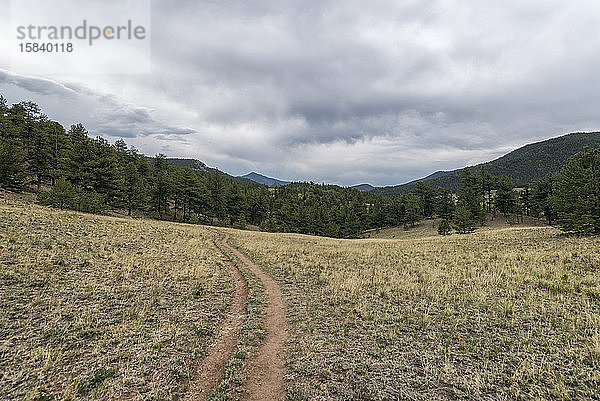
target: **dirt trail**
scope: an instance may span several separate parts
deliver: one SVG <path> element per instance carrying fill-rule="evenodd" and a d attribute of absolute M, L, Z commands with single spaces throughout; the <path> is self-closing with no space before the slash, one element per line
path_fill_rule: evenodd
<path fill-rule="evenodd" d="M 184 398 L 185 401 L 202 401 L 206 400 L 222 379 L 228 362 L 231 357 L 236 346 L 239 338 L 245 315 L 247 311 L 248 289 L 247 283 L 238 269 L 224 253 L 213 242 L 213 247 L 222 255 L 224 260 L 232 274 L 235 284 L 234 296 L 229 314 L 216 337 L 216 341 L 211 345 L 206 356 L 198 369 L 198 373 L 197 377 L 190 385 L 189 390 Z"/>
<path fill-rule="evenodd" d="M 285 396 L 285 387 L 284 376 L 286 372 L 285 363 L 285 343 L 288 337 L 286 316 L 281 291 L 277 283 L 244 255 L 239 251 L 227 243 L 228 235 L 222 241 L 223 246 L 227 247 L 233 254 L 243 262 L 245 266 L 263 282 L 268 299 L 268 305 L 266 309 L 266 328 L 267 334 L 257 356 L 250 363 L 248 381 L 245 385 L 244 399 L 250 401 L 270 401 L 283 400 Z"/>

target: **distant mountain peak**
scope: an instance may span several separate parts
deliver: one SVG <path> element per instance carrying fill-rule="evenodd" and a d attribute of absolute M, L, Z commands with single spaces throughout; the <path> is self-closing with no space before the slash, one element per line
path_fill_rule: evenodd
<path fill-rule="evenodd" d="M 371 186 L 373 185 L 366 183 L 364 183 L 362 184 L 355 185 L 350 187 L 352 188 L 361 191 L 368 192 L 373 190 L 377 187 Z"/>
<path fill-rule="evenodd" d="M 247 179 L 257 183 L 265 185 L 271 187 L 278 187 L 287 185 L 291 182 L 287 181 L 281 180 L 274 178 L 268 177 L 253 171 L 245 175 L 238 177 L 240 178 Z"/>

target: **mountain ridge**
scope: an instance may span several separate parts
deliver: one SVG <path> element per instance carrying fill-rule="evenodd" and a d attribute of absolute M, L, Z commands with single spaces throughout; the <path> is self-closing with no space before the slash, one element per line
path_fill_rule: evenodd
<path fill-rule="evenodd" d="M 238 176 L 237 178 L 245 179 L 274 188 L 278 187 L 285 186 L 291 183 L 290 181 L 286 181 L 270 177 L 257 173 L 253 171 L 249 173 L 242 176 Z"/>
<path fill-rule="evenodd" d="M 409 192 L 415 188 L 419 181 L 435 188 L 441 188 L 451 191 L 456 191 L 460 186 L 460 174 L 466 168 L 478 169 L 483 167 L 491 174 L 495 176 L 507 175 L 517 187 L 530 184 L 549 174 L 558 174 L 566 162 L 570 157 L 588 147 L 595 148 L 600 147 L 600 132 L 594 131 L 592 132 L 575 132 L 544 140 L 524 145 L 494 160 L 458 169 L 447 171 L 437 171 L 423 178 L 411 181 L 407 183 L 393 186 L 380 187 L 375 190 L 378 194 L 389 195 L 400 195 Z"/>
<path fill-rule="evenodd" d="M 600 146 L 600 131 L 592 132 L 575 132 L 540 141 L 527 144 L 493 160 L 453 170 L 442 170 L 434 172 L 422 178 L 416 179 L 403 184 L 379 187 L 375 187 L 367 183 L 349 186 L 354 189 L 385 195 L 401 195 L 412 191 L 416 186 L 418 182 L 422 182 L 434 188 L 441 188 L 451 191 L 456 191 L 460 186 L 460 174 L 466 168 L 479 169 L 483 167 L 491 174 L 495 176 L 507 175 L 517 187 L 530 184 L 547 175 L 559 173 L 569 157 L 581 151 L 586 147 L 596 148 Z M 275 188 L 287 185 L 292 182 L 274 178 L 255 172 L 251 172 L 236 178 Z M 194 170 L 216 172 L 230 176 L 230 175 L 215 168 L 209 167 L 198 159 L 168 158 L 169 164 L 181 167 L 188 167 Z"/>

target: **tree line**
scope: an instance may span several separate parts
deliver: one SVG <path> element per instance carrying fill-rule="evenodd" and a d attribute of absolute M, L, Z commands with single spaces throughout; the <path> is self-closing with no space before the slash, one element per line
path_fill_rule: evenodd
<path fill-rule="evenodd" d="M 149 158 L 119 139 L 113 145 L 101 137 L 91 138 L 82 124 L 72 125 L 67 131 L 60 123 L 50 120 L 33 102 L 21 102 L 9 106 L 4 98 L 0 95 L 0 187 L 14 191 L 35 191 L 41 204 L 93 213 L 113 212 L 181 222 L 209 224 L 245 228 L 249 224 L 274 232 L 293 232 L 342 238 L 358 237 L 366 230 L 401 225 L 408 229 L 416 225 L 420 219 L 439 217 L 458 232 L 466 233 L 485 223 L 487 216 L 501 215 L 516 222 L 523 216 L 543 217 L 551 224 L 557 223 L 566 230 L 581 233 L 598 233 L 598 150 L 587 150 L 570 161 L 559 177 L 549 176 L 517 192 L 507 177 L 495 177 L 484 171 L 463 170 L 461 187 L 456 194 L 419 183 L 411 193 L 400 196 L 387 196 L 331 185 L 308 183 L 293 183 L 283 187 L 273 188 L 233 177 L 212 169 L 199 170 L 171 165 L 163 154 Z M 580 209 L 566 206 L 595 194 L 595 200 L 582 203 Z M 570 190 L 574 185 L 582 188 L 580 192 Z"/>
<path fill-rule="evenodd" d="M 446 214 L 437 232 L 443 235 L 451 232 L 452 224 L 457 233 L 468 233 L 485 224 L 488 217 L 495 218 L 499 215 L 509 223 L 516 224 L 523 221 L 523 217 L 527 216 L 545 220 L 548 225 L 556 225 L 565 232 L 582 235 L 600 234 L 600 149 L 587 148 L 571 157 L 558 175 L 549 174 L 529 185 L 516 189 L 508 176 L 496 177 L 490 174 L 482 167 L 477 171 L 467 168 L 461 172 L 461 186 L 457 193 L 453 213 Z M 428 187 L 420 182 L 417 186 L 417 191 L 424 192 Z"/>
<path fill-rule="evenodd" d="M 284 231 L 336 237 L 355 237 L 367 229 L 400 224 L 414 225 L 419 219 L 417 200 L 413 195 L 396 198 L 377 197 L 358 191 L 333 185 L 322 185 L 311 183 L 296 183 L 276 189 L 230 176 L 212 169 L 199 170 L 174 166 L 161 154 L 149 158 L 119 139 L 113 145 L 101 137 L 91 138 L 83 125 L 75 124 L 67 130 L 57 122 L 49 120 L 36 103 L 21 102 L 8 107 L 6 100 L 0 96 L 0 187 L 13 191 L 34 190 L 41 204 L 92 213 L 116 212 L 131 215 L 142 215 L 164 220 L 238 227 L 245 228 L 249 223 L 269 231 Z"/>

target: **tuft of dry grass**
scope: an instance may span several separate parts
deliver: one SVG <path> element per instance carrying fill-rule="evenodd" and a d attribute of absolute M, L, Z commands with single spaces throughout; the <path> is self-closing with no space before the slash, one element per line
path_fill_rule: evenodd
<path fill-rule="evenodd" d="M 0 353 L 0 392 L 3 400 L 118 399 L 176 399 L 184 392 L 197 360 L 202 357 L 223 319 L 231 300 L 233 287 L 229 273 L 210 244 L 215 234 L 202 227 L 161 222 L 113 218 L 47 209 L 4 196 L 0 201 Z"/>
<path fill-rule="evenodd" d="M 600 371 L 600 238 L 563 238 L 551 227 L 510 227 L 484 230 L 470 235 L 444 237 L 438 236 L 397 240 L 338 240 L 288 234 L 232 232 L 234 243 L 278 279 L 287 298 L 291 336 L 288 398 L 294 400 L 473 399 L 494 400 L 565 399 L 599 399 Z"/>

